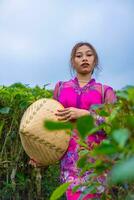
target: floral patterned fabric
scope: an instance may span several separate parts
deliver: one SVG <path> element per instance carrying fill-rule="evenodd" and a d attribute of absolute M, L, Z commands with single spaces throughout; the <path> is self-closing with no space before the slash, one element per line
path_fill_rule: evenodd
<path fill-rule="evenodd" d="M 65 82 L 58 82 L 55 87 L 54 94 L 54 99 L 58 100 L 65 108 L 69 107 L 73 107 L 83 109 L 90 110 L 91 106 L 95 104 L 109 103 L 113 103 L 116 101 L 116 97 L 114 92 L 112 88 L 108 86 L 104 85 L 103 88 L 101 83 L 96 83 L 95 79 L 91 79 L 84 87 L 80 87 L 77 77 L 75 77 L 75 78 Z M 79 157 L 79 153 L 80 147 L 78 143 L 78 134 L 77 130 L 73 130 L 72 136 L 70 140 L 69 146 L 61 161 L 61 174 L 60 178 L 62 183 L 67 182 L 72 182 L 67 192 L 68 196 L 73 194 L 68 193 L 70 192 L 73 187 L 79 184 L 86 182 L 89 178 L 90 174 L 94 172 L 92 171 L 86 171 L 83 176 L 79 177 L 80 171 L 81 170 L 77 167 L 76 163 Z M 99 144 L 106 136 L 104 132 L 100 130 L 100 131 L 87 137 L 87 141 L 86 141 L 90 149 L 94 148 L 94 145 Z M 102 193 L 105 189 L 105 175 L 104 175 L 97 178 L 98 182 L 102 183 L 102 186 L 98 187 L 98 193 Z M 78 192 L 82 192 L 85 188 L 85 186 L 81 186 L 78 190 Z M 102 118 L 98 118 L 98 124 L 102 122 L 103 120 Z M 94 158 L 89 158 L 89 162 L 94 162 Z M 68 197 L 69 200 L 71 200 L 72 199 Z M 73 200 L 76 197 L 72 197 Z"/>

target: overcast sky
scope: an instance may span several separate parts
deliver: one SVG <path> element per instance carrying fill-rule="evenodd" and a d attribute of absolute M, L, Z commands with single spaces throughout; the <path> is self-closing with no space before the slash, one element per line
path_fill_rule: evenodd
<path fill-rule="evenodd" d="M 81 0 L 31 0 L 0 0 L 0 81 L 0 85 L 9 85 L 18 82 L 32 86 L 38 85 L 42 86 L 45 84 L 50 83 L 48 88 L 53 88 L 58 80 L 67 80 L 71 78 L 69 67 L 70 53 L 73 46 L 80 41 L 87 41 L 94 45 L 98 53 L 100 60 L 100 64 L 102 71 L 95 77 L 97 81 L 110 85 L 115 89 L 119 89 L 127 85 L 134 85 L 134 0 Z"/>

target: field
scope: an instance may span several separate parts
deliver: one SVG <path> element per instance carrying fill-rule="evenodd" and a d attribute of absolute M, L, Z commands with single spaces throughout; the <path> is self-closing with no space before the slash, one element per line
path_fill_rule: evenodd
<path fill-rule="evenodd" d="M 53 191 L 60 185 L 59 176 L 60 172 L 59 163 L 56 164 L 45 169 L 35 168 L 32 167 L 28 164 L 29 160 L 21 145 L 20 138 L 18 133 L 21 117 L 30 104 L 41 98 L 52 98 L 53 94 L 53 91 L 44 89 L 46 87 L 40 88 L 38 85 L 31 89 L 28 85 L 24 85 L 20 83 L 16 83 L 10 86 L 0 86 L 0 200 L 19 200 L 23 199 L 32 200 L 36 199 L 39 200 L 48 200 Z M 111 198 L 117 200 L 127 199 L 129 200 L 134 199 L 134 187 L 133 183 L 134 179 L 134 175 L 133 171 L 134 167 L 134 86 L 128 86 L 123 89 L 116 92 L 118 99 L 117 103 L 114 105 L 103 105 L 101 108 L 96 106 L 94 108 L 99 115 L 107 118 L 106 122 L 100 125 L 98 128 L 103 128 L 107 134 L 107 140 L 105 141 L 99 146 L 94 149 L 93 154 L 98 158 L 94 165 L 86 167 L 95 169 L 95 174 L 101 173 L 108 168 L 111 172 L 109 179 L 109 189 L 103 198 L 104 199 Z M 79 120 L 78 130 L 80 131 L 81 141 L 84 145 L 84 137 L 88 134 L 95 131 L 95 127 L 90 127 L 90 131 L 86 126 L 84 131 L 81 131 L 82 124 L 88 120 L 90 123 L 92 119 L 83 118 Z M 86 155 L 90 152 L 86 152 L 77 164 L 84 170 L 86 163 Z M 87 185 L 89 190 L 95 191 L 97 183 L 94 183 L 94 187 L 91 188 L 90 180 Z M 64 200 L 65 196 L 63 195 L 60 199 Z M 51 126 L 57 126 L 52 123 Z M 109 114 L 109 110 L 113 111 Z"/>

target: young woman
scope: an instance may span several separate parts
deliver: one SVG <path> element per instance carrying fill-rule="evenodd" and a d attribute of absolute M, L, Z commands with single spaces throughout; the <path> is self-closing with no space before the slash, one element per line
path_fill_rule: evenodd
<path fill-rule="evenodd" d="M 76 72 L 76 78 L 64 82 L 60 81 L 56 84 L 54 92 L 54 98 L 58 101 L 66 108 L 62 110 L 58 110 L 56 114 L 59 120 L 73 120 L 77 119 L 82 116 L 92 114 L 91 107 L 94 104 L 113 103 L 116 101 L 116 97 L 112 87 L 104 85 L 104 87 L 101 83 L 97 83 L 92 77 L 95 68 L 98 68 L 98 56 L 96 51 L 94 47 L 90 43 L 80 42 L 75 45 L 72 50 L 71 55 L 71 65 L 72 69 Z M 80 147 L 78 143 L 78 137 L 77 130 L 74 130 L 71 137 L 68 149 L 61 161 L 61 182 L 72 182 L 68 189 L 66 193 L 67 200 L 77 200 L 85 188 L 82 185 L 77 192 L 73 193 L 72 188 L 77 185 L 83 183 L 88 179 L 89 175 L 93 172 L 88 171 L 80 178 L 79 174 L 81 169 L 78 169 L 76 163 L 78 159 L 78 154 Z M 89 146 L 93 148 L 93 144 L 99 144 L 105 137 L 105 132 L 99 131 L 96 133 L 91 135 L 87 138 L 87 142 Z M 101 193 L 105 191 L 105 187 L 103 187 L 105 179 L 106 178 L 98 177 L 98 181 L 101 183 L 102 181 L 102 187 L 98 188 L 97 194 L 88 194 L 84 199 L 84 200 L 88 199 L 92 199 L 100 196 Z M 102 119 L 98 116 L 94 114 L 95 120 L 101 121 Z"/>

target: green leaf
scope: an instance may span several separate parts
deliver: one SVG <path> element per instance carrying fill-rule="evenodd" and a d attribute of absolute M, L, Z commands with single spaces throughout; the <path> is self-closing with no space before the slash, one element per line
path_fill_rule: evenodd
<path fill-rule="evenodd" d="M 114 131 L 113 131 L 112 135 L 113 139 L 117 142 L 120 148 L 123 148 L 125 145 L 130 135 L 130 131 L 129 133 L 128 129 L 118 129 Z"/>
<path fill-rule="evenodd" d="M 24 184 L 26 180 L 26 176 L 22 173 L 18 172 L 16 175 L 16 176 L 19 180 L 21 183 L 22 184 L 23 183 Z"/>
<path fill-rule="evenodd" d="M 73 127 L 72 123 L 68 122 L 57 122 L 46 120 L 45 119 L 44 126 L 45 127 L 50 130 L 56 130 L 71 129 L 71 131 Z"/>
<path fill-rule="evenodd" d="M 94 163 L 88 162 L 83 166 L 82 170 L 81 168 L 80 176 L 81 176 L 87 171 L 94 169 L 94 165 L 95 167 Z M 91 178 L 92 175 L 95 176 L 92 172 L 90 175 Z"/>
<path fill-rule="evenodd" d="M 89 154 L 89 150 L 83 149 L 79 151 L 79 156 L 83 156 Z"/>
<path fill-rule="evenodd" d="M 4 107 L 0 109 L 0 113 L 3 114 L 8 114 L 10 110 L 10 108 L 8 107 Z"/>
<path fill-rule="evenodd" d="M 106 155 L 104 154 L 108 155 L 113 154 L 117 152 L 117 149 L 115 145 L 106 143 L 104 142 L 103 142 L 93 150 L 93 154 L 96 155 Z"/>
<path fill-rule="evenodd" d="M 77 185 L 73 187 L 72 190 L 74 192 L 76 192 L 81 186 L 82 185 Z"/>
<path fill-rule="evenodd" d="M 9 87 L 14 88 L 26 89 L 25 88 L 29 85 L 25 85 L 20 82 L 16 82 L 18 83 L 15 83 L 9 86 Z"/>
<path fill-rule="evenodd" d="M 27 101 L 24 101 L 20 103 L 19 108 L 22 109 L 22 110 L 27 108 L 29 104 L 28 103 Z"/>
<path fill-rule="evenodd" d="M 127 86 L 123 87 L 123 90 L 127 91 L 131 88 L 134 88 L 134 86 L 132 85 L 125 85 Z"/>
<path fill-rule="evenodd" d="M 50 200 L 56 200 L 60 198 L 66 191 L 68 187 L 70 184 L 68 181 L 67 183 L 65 183 L 59 186 L 52 194 L 50 198 Z"/>
<path fill-rule="evenodd" d="M 129 100 L 133 102 L 134 104 L 134 87 L 130 87 L 128 90 L 128 92 Z"/>
<path fill-rule="evenodd" d="M 95 193 L 96 192 L 95 187 L 94 185 L 89 185 L 91 186 L 87 186 L 89 187 L 85 189 L 81 194 L 79 200 L 82 200 L 87 194 L 91 193 Z"/>
<path fill-rule="evenodd" d="M 0 138 L 1 138 L 3 127 L 5 123 L 4 121 L 0 121 Z"/>
<path fill-rule="evenodd" d="M 134 200 L 134 195 L 133 190 L 131 193 L 129 190 L 129 195 L 128 193 L 125 200 Z"/>
<path fill-rule="evenodd" d="M 117 97 L 118 97 L 128 100 L 128 95 L 126 91 L 117 91 L 116 93 Z"/>
<path fill-rule="evenodd" d="M 84 167 L 87 162 L 87 154 L 85 155 L 78 160 L 77 165 L 80 169 L 81 168 Z"/>
<path fill-rule="evenodd" d="M 114 118 L 115 119 L 119 112 L 120 108 L 121 107 L 115 107 L 112 111 L 111 116 L 110 114 L 109 119 L 111 122 Z"/>
<path fill-rule="evenodd" d="M 134 157 L 130 158 L 128 160 L 122 161 L 114 166 L 111 172 L 111 175 L 110 182 L 115 184 L 116 183 L 122 183 L 127 181 L 128 182 L 134 181 Z"/>
<path fill-rule="evenodd" d="M 109 113 L 104 110 L 100 110 L 99 113 L 100 116 L 102 116 L 106 117 L 110 115 Z"/>
<path fill-rule="evenodd" d="M 86 148 L 84 149 L 88 148 L 88 145 L 86 144 L 87 143 L 81 140 L 79 140 L 77 141 L 80 146 Z"/>
<path fill-rule="evenodd" d="M 134 116 L 129 115 L 126 117 L 127 125 L 130 126 L 132 128 L 134 128 Z"/>
<path fill-rule="evenodd" d="M 102 104 L 93 104 L 95 105 L 91 105 L 90 109 L 93 110 L 98 110 L 99 108 L 103 108 L 105 106 Z"/>
<path fill-rule="evenodd" d="M 110 168 L 111 170 L 111 163 L 105 161 L 105 162 L 101 160 L 97 160 L 95 163 L 94 168 L 95 168 L 95 172 L 97 172 L 97 174 L 102 174 L 104 171 L 109 169 Z"/>
<path fill-rule="evenodd" d="M 80 118 L 79 117 L 76 123 L 77 127 L 77 128 L 82 139 L 85 139 L 86 135 L 87 136 L 91 129 L 93 129 L 95 125 L 94 126 L 94 121 L 92 116 L 84 116 Z"/>

